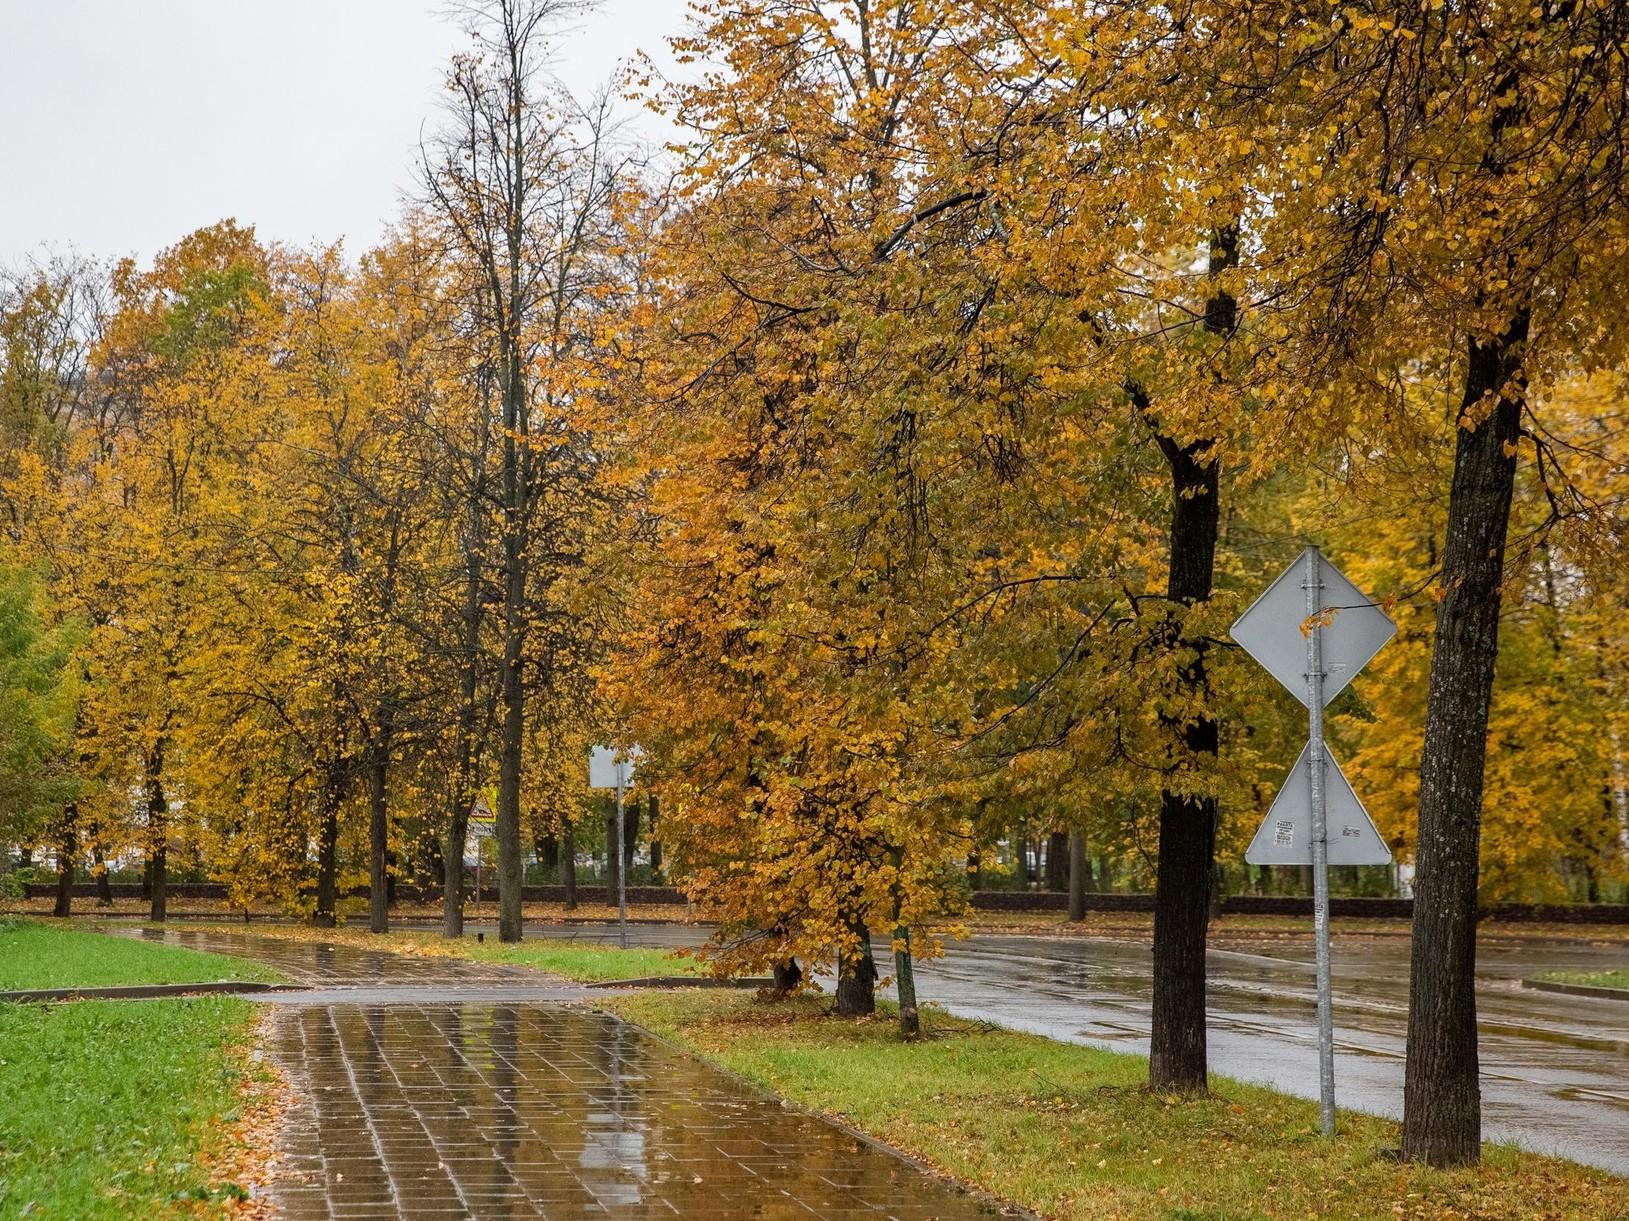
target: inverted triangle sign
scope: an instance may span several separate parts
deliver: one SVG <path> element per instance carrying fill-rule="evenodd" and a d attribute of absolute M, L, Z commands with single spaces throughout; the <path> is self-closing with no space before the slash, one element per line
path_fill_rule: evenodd
<path fill-rule="evenodd" d="M 1246 862 L 1256 865 L 1312 865 L 1312 838 L 1310 744 L 1306 745 L 1291 770 L 1245 854 Z M 1324 791 L 1329 865 L 1367 865 L 1391 863 L 1391 853 L 1326 745 Z"/>

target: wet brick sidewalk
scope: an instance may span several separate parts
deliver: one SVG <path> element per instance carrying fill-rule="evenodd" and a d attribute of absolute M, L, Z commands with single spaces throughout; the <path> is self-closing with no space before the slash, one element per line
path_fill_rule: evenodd
<path fill-rule="evenodd" d="M 146 930 L 121 933 L 266 962 L 310 989 L 276 995 L 269 1052 L 295 1089 L 270 1194 L 280 1217 L 293 1221 L 362 1219 L 543 1218 L 873 1219 L 960 1221 L 997 1214 L 984 1202 L 827 1122 L 782 1107 L 777 1101 L 614 1018 L 561 1002 L 591 995 L 577 985 L 525 968 L 219 930 Z"/>
<path fill-rule="evenodd" d="M 608 1016 L 560 1006 L 464 1003 L 384 1006 L 326 1005 L 284 1009 L 275 1022 L 271 1053 L 304 1095 L 290 1114 L 274 1201 L 288 1221 L 322 1218 L 666 1218 L 883 1218 L 954 1221 L 994 1215 L 990 1207 L 832 1125 L 796 1112 Z"/>

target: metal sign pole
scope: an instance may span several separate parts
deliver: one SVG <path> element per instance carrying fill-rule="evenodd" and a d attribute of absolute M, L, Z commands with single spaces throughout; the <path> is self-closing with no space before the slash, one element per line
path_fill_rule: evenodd
<path fill-rule="evenodd" d="M 1328 857 L 1327 823 L 1325 805 L 1325 747 L 1323 737 L 1323 683 L 1322 628 L 1319 617 L 1323 609 L 1320 553 L 1314 545 L 1305 551 L 1305 585 L 1308 622 L 1307 641 L 1307 680 L 1309 697 L 1309 759 L 1311 842 L 1314 884 L 1314 925 L 1316 956 L 1321 1131 L 1329 1138 L 1335 1134 L 1332 997 L 1329 928 Z"/>
<path fill-rule="evenodd" d="M 627 945 L 627 923 L 626 890 L 627 857 L 625 847 L 624 787 L 625 779 L 625 764 L 619 761 L 616 765 L 616 842 L 618 889 L 618 913 L 620 946 L 625 949 Z"/>

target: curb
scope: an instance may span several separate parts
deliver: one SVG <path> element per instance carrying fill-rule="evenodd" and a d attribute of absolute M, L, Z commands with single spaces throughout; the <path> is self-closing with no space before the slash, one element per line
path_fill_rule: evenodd
<path fill-rule="evenodd" d="M 37 1003 L 76 1000 L 119 999 L 155 999 L 206 994 L 245 995 L 306 990 L 301 985 L 268 983 L 255 981 L 218 981 L 184 984 L 164 984 L 106 987 L 80 987 L 56 989 L 5 991 L 0 993 L 0 1002 Z"/>
<path fill-rule="evenodd" d="M 589 982 L 583 985 L 591 989 L 637 988 L 756 988 L 773 987 L 774 981 L 768 978 L 732 978 L 722 979 L 704 976 L 652 976 L 618 980 Z"/>
<path fill-rule="evenodd" d="M 1629 1001 L 1629 989 L 1567 983 L 1537 979 L 1524 978 L 1521 982 L 1524 988 L 1540 991 L 1571 995 Z"/>

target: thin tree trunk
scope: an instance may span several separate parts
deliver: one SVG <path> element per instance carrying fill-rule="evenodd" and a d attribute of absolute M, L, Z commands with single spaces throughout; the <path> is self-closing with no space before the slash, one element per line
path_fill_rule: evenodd
<path fill-rule="evenodd" d="M 1207 1088 L 1206 1005 L 1206 935 L 1209 919 L 1217 809 L 1214 797 L 1161 788 L 1153 947 L 1154 967 L 1149 1081 L 1152 1089 L 1198 1092 Z M 1156 441 L 1170 468 L 1173 498 L 1167 592 L 1171 608 L 1167 646 L 1185 657 L 1178 666 L 1179 702 L 1205 705 L 1209 693 L 1204 641 L 1182 638 L 1178 614 L 1211 598 L 1219 523 L 1219 470 L 1209 438 L 1182 443 L 1179 439 L 1156 431 Z M 1183 722 L 1167 718 L 1165 727 L 1180 737 L 1180 750 L 1201 774 L 1213 768 L 1220 738 L 1216 719 L 1203 713 Z M 1206 303 L 1205 329 L 1214 335 L 1229 336 L 1237 326 L 1237 305 L 1227 293 L 1215 292 Z M 1232 226 L 1212 235 L 1209 269 L 1214 276 L 1236 260 L 1238 235 Z M 1151 405 L 1139 389 L 1132 397 L 1147 418 Z"/>
<path fill-rule="evenodd" d="M 323 927 L 333 927 L 337 921 L 337 851 L 339 812 L 343 799 L 343 792 L 338 763 L 330 763 L 319 796 L 319 839 L 317 901 L 314 923 Z"/>
<path fill-rule="evenodd" d="M 574 911 L 577 907 L 576 884 L 576 859 L 573 824 L 567 820 L 562 833 L 561 856 L 561 878 L 564 889 L 564 906 L 566 911 Z"/>
<path fill-rule="evenodd" d="M 1403 1133 L 1404 1156 L 1441 1167 L 1476 1163 L 1480 1153 L 1480 1105 L 1474 971 L 1480 828 L 1488 714 L 1495 672 L 1506 537 L 1513 492 L 1522 403 L 1521 360 L 1529 322 L 1524 312 L 1498 338 L 1471 343 L 1461 419 L 1473 418 L 1492 396 L 1494 409 L 1474 427 L 1458 428 L 1444 546 L 1422 755 Z"/>
<path fill-rule="evenodd" d="M 447 939 L 457 939 L 463 936 L 464 862 L 468 833 L 468 807 L 460 802 L 455 807 L 449 820 L 446 842 L 442 855 L 443 879 L 443 897 L 442 936 Z"/>
<path fill-rule="evenodd" d="M 621 865 L 617 848 L 617 813 L 614 802 L 608 808 L 604 818 L 606 877 L 606 903 L 614 909 L 618 904 L 618 882 Z"/>
<path fill-rule="evenodd" d="M 852 952 L 839 955 L 835 1005 L 836 1015 L 845 1017 L 866 1016 L 875 1013 L 875 985 L 877 973 L 871 947 L 869 931 L 864 920 L 859 917 L 851 917 L 848 928 L 857 941 L 857 948 Z"/>
<path fill-rule="evenodd" d="M 147 760 L 148 832 L 148 859 L 150 867 L 150 921 L 163 923 L 167 917 L 167 818 L 168 806 L 163 784 L 165 741 L 161 736 L 156 743 Z"/>
<path fill-rule="evenodd" d="M 537 852 L 542 865 L 549 876 L 557 879 L 559 875 L 560 846 L 558 838 L 553 834 L 543 836 L 537 844 Z"/>
<path fill-rule="evenodd" d="M 1068 836 L 1066 832 L 1056 830 L 1049 833 L 1047 841 L 1047 856 L 1045 868 L 1045 886 L 1048 891 L 1059 892 L 1066 890 L 1068 885 Z"/>
<path fill-rule="evenodd" d="M 504 551 L 509 573 L 505 585 L 504 658 L 502 680 L 503 702 L 496 837 L 498 850 L 499 940 L 507 943 L 518 942 L 522 936 L 522 900 L 523 869 L 520 821 L 520 790 L 524 726 L 523 630 L 525 587 L 522 547 L 517 534 L 512 530 L 506 533 Z"/>
<path fill-rule="evenodd" d="M 389 850 L 387 788 L 391 733 L 391 728 L 386 718 L 369 750 L 370 872 L 370 931 L 382 934 L 389 929 L 389 907 L 388 854 Z"/>
<path fill-rule="evenodd" d="M 97 895 L 97 905 L 105 907 L 111 906 L 113 901 L 104 851 L 99 834 L 93 846 L 93 872 Z"/>
<path fill-rule="evenodd" d="M 640 803 L 635 800 L 626 800 L 624 812 L 624 856 L 623 867 L 628 870 L 630 876 L 636 853 L 640 822 Z"/>
<path fill-rule="evenodd" d="M 75 862 L 78 849 L 77 838 L 78 803 L 70 802 L 65 805 L 57 850 L 57 888 L 53 913 L 54 917 L 65 918 L 70 916 Z"/>
<path fill-rule="evenodd" d="M 659 801 L 656 793 L 650 793 L 648 800 L 649 808 L 647 817 L 650 840 L 650 863 L 653 879 L 658 885 L 663 881 L 662 875 L 663 859 L 661 842 L 658 836 Z"/>
<path fill-rule="evenodd" d="M 1089 867 L 1084 834 L 1077 830 L 1069 834 L 1069 918 L 1072 923 L 1084 921 Z"/>
<path fill-rule="evenodd" d="M 907 1040 L 916 1040 L 920 1035 L 920 1020 L 915 982 L 910 930 L 907 926 L 899 925 L 894 929 L 893 942 L 899 1008 L 898 1025 L 900 1036 Z"/>

